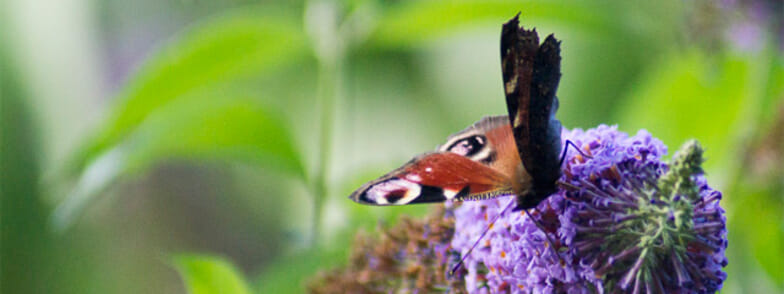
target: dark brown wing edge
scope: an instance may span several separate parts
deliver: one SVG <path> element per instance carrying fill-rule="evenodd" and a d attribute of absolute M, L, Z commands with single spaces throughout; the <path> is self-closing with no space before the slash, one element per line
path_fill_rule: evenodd
<path fill-rule="evenodd" d="M 518 195 L 518 204 L 517 209 L 533 207 L 556 190 L 556 182 L 560 177 L 559 155 L 561 151 L 561 123 L 555 116 L 558 106 L 556 93 L 560 77 L 560 42 L 550 34 L 539 47 L 536 30 L 526 30 L 519 26 L 518 15 L 503 25 L 501 43 L 502 69 L 508 112 L 520 158 L 526 170 L 533 179 L 532 188 L 526 195 Z"/>

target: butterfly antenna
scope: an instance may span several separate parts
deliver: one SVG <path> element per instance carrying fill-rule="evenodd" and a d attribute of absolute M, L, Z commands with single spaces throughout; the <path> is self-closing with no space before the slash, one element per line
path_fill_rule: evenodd
<path fill-rule="evenodd" d="M 552 240 L 542 224 L 527 211 L 529 210 L 524 210 L 527 215 L 544 234 L 549 244 L 556 256 L 558 256 L 559 260 L 563 263 L 563 261 L 558 253 L 558 252 L 555 247 L 555 242 Z M 534 207 L 534 210 L 536 210 L 538 214 L 543 215 L 543 213 L 542 212 L 537 209 L 539 208 Z"/>
<path fill-rule="evenodd" d="M 500 217 L 503 214 L 516 202 L 513 198 L 506 207 L 498 214 L 494 218 L 491 222 L 485 229 L 469 250 L 451 270 L 448 275 L 453 276 L 456 271 L 460 269 L 465 260 L 478 245 L 479 243 L 493 226 Z"/>
<path fill-rule="evenodd" d="M 592 158 L 593 157 L 586 154 L 581 150 L 580 150 L 578 146 L 570 140 L 566 140 L 565 143 L 565 147 L 561 155 L 559 162 L 560 167 L 563 163 L 567 154 L 567 153 L 569 146 L 571 146 L 579 153 L 584 157 L 588 158 Z"/>

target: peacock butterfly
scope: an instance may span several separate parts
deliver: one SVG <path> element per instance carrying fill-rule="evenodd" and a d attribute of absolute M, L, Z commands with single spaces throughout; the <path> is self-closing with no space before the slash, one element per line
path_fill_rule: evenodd
<path fill-rule="evenodd" d="M 417 156 L 401 167 L 365 184 L 351 194 L 349 198 L 358 203 L 372 205 L 402 205 L 420 203 L 442 202 L 448 200 L 476 200 L 515 195 L 516 210 L 532 208 L 556 191 L 557 182 L 561 175 L 561 122 L 554 117 L 558 107 L 556 92 L 560 78 L 560 42 L 551 34 L 540 44 L 536 30 L 527 30 L 519 26 L 518 15 L 503 25 L 501 37 L 501 60 L 508 115 L 486 117 L 465 129 L 451 136 L 434 152 L 425 153 Z"/>

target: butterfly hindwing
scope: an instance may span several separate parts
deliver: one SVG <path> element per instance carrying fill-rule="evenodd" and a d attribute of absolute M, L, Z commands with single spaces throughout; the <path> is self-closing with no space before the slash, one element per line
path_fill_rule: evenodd
<path fill-rule="evenodd" d="M 503 26 L 501 42 L 502 70 L 509 118 L 518 152 L 525 171 L 532 182 L 529 189 L 525 191 L 517 191 L 518 203 L 516 210 L 533 207 L 556 190 L 556 182 L 561 176 L 559 157 L 561 150 L 561 123 L 555 116 L 558 106 L 556 92 L 560 78 L 560 43 L 550 34 L 540 46 L 536 31 L 520 28 L 517 16 Z"/>
<path fill-rule="evenodd" d="M 443 202 L 450 199 L 459 200 L 471 200 L 489 198 L 504 194 L 511 194 L 510 178 L 500 172 L 478 162 L 452 152 L 434 152 L 420 155 L 401 167 L 378 179 L 370 182 L 361 187 L 349 197 L 353 200 L 362 204 L 379 205 L 402 205 L 416 203 Z"/>

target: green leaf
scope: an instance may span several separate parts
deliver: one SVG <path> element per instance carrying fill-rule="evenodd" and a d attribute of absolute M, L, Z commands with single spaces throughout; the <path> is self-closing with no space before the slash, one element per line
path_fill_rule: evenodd
<path fill-rule="evenodd" d="M 341 247 L 339 248 L 319 248 L 316 250 L 310 250 L 293 255 L 282 257 L 266 266 L 266 268 L 258 277 L 254 282 L 255 293 L 305 293 L 304 285 L 315 276 L 316 272 L 323 270 L 329 270 L 333 267 L 347 260 L 349 247 Z M 346 238 L 345 241 L 350 244 L 351 238 Z"/>
<path fill-rule="evenodd" d="M 739 260 L 734 262 L 756 265 L 760 265 L 761 270 L 765 272 L 773 283 L 780 289 L 784 289 L 784 259 L 780 258 L 784 249 L 784 221 L 782 217 L 784 213 L 784 203 L 781 199 L 781 190 L 770 187 L 761 188 L 762 185 L 741 187 L 735 191 L 745 193 L 738 198 L 733 219 L 730 223 L 730 236 L 736 237 L 743 241 L 736 242 L 730 241 L 731 249 L 743 248 L 747 256 L 752 257 L 755 262 L 751 260 Z M 744 274 L 736 271 L 737 274 Z"/>
<path fill-rule="evenodd" d="M 726 168 L 734 162 L 733 158 L 739 147 L 735 138 L 745 126 L 746 112 L 758 106 L 760 89 L 756 80 L 757 76 L 754 62 L 740 57 L 731 55 L 710 57 L 698 51 L 694 50 L 686 52 L 675 52 L 666 56 L 652 71 L 647 74 L 619 112 L 619 121 L 622 129 L 633 132 L 639 129 L 646 129 L 659 138 L 668 146 L 678 146 L 688 139 L 696 138 L 705 146 L 707 160 L 705 164 L 708 174 L 720 181 L 727 180 Z M 714 183 L 721 187 L 727 183 Z"/>
<path fill-rule="evenodd" d="M 76 186 L 54 213 L 53 224 L 58 231 L 67 228 L 96 195 L 120 176 L 142 171 L 159 162 L 170 159 L 225 160 L 240 161 L 274 170 L 285 171 L 304 179 L 304 169 L 283 121 L 257 99 L 223 92 L 185 96 L 157 109 L 122 142 L 102 154 L 84 169 Z M 231 97 L 220 97 L 221 93 Z"/>
<path fill-rule="evenodd" d="M 244 77 L 271 73 L 282 65 L 306 57 L 305 37 L 297 23 L 298 18 L 279 11 L 261 11 L 247 8 L 247 11 L 228 13 L 199 25 L 187 32 L 150 58 L 122 91 L 105 122 L 84 148 L 75 154 L 67 167 L 70 174 L 80 174 L 76 185 L 63 202 L 55 211 L 52 220 L 56 230 L 66 229 L 93 198 L 121 175 L 140 171 L 168 158 L 234 160 L 245 161 L 271 170 L 287 172 L 303 179 L 305 173 L 299 155 L 295 150 L 284 121 L 259 102 L 260 96 L 238 93 L 243 87 Z"/>
<path fill-rule="evenodd" d="M 6 46 L 0 46 L 0 86 L 0 222 L 2 226 L 0 237 L 0 269 L 0 283 L 4 292 L 27 293 L 40 292 L 60 286 L 67 282 L 67 278 L 53 270 L 57 261 L 55 252 L 59 252 L 60 247 L 51 241 L 54 240 L 46 229 L 46 215 L 49 209 L 41 197 L 40 177 L 41 135 L 34 114 L 34 101 L 26 90 L 22 81 L 21 69 L 17 66 L 18 60 L 12 60 Z M 47 277 L 47 286 L 42 287 L 39 283 L 41 276 Z M 0 33 L 0 43 L 9 39 Z"/>
<path fill-rule="evenodd" d="M 761 57 L 769 56 L 770 62 L 764 62 L 757 82 L 765 91 L 756 111 L 751 112 L 752 120 L 756 122 L 756 126 L 748 128 L 748 140 L 743 140 L 747 147 L 739 157 L 744 163 L 737 173 L 735 186 L 725 194 L 732 205 L 728 219 L 728 227 L 731 246 L 729 248 L 737 258 L 731 259 L 728 271 L 732 281 L 740 285 L 748 292 L 774 292 L 774 289 L 765 289 L 765 286 L 778 287 L 779 291 L 784 289 L 784 258 L 770 258 L 780 256 L 784 249 L 784 200 L 781 196 L 784 188 L 780 179 L 784 178 L 784 170 L 771 154 L 782 154 L 784 150 L 780 144 L 782 111 L 784 104 L 784 66 L 784 58 L 778 54 L 776 45 L 772 45 L 769 51 L 756 52 Z"/>
<path fill-rule="evenodd" d="M 200 95 L 196 97 L 183 97 L 153 112 L 119 147 L 126 157 L 129 172 L 143 169 L 160 160 L 172 157 L 199 159 L 240 159 L 249 163 L 294 173 L 303 177 L 303 167 L 295 150 L 290 135 L 285 127 L 285 122 L 270 109 L 252 97 L 220 97 L 216 95 Z"/>
<path fill-rule="evenodd" d="M 189 294 L 247 294 L 251 293 L 249 288 L 241 275 L 235 267 L 224 259 L 215 257 L 196 255 L 182 255 L 174 258 L 173 262 L 175 267 L 181 276 Z"/>
<path fill-rule="evenodd" d="M 268 73 L 281 66 L 306 56 L 305 36 L 300 27 L 298 18 L 284 12 L 252 9 L 246 11 L 230 13 L 207 21 L 184 33 L 150 58 L 124 87 L 111 111 L 93 139 L 72 160 L 69 167 L 78 171 L 82 169 L 90 162 L 122 140 L 149 116 L 156 109 L 190 92 L 198 91 L 237 80 L 237 78 Z"/>
<path fill-rule="evenodd" d="M 585 1 L 461 1 L 437 0 L 439 1 L 407 1 L 399 5 L 390 7 L 378 22 L 379 26 L 371 36 L 371 41 L 384 46 L 406 46 L 439 37 L 448 32 L 454 32 L 456 27 L 480 23 L 497 25 L 499 28 L 519 11 L 524 24 L 531 23 L 526 19 L 535 18 L 549 19 L 562 23 L 598 32 L 603 32 L 610 34 L 626 30 L 631 33 L 631 27 L 620 25 L 626 22 L 635 20 L 618 16 L 616 12 L 621 11 L 618 6 L 625 6 L 622 1 L 605 3 Z M 639 29 L 639 25 L 634 28 Z"/>

